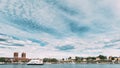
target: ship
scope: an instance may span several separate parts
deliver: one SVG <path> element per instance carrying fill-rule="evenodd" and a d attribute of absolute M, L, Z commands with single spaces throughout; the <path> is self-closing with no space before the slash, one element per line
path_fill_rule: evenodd
<path fill-rule="evenodd" d="M 28 65 L 44 65 L 43 60 L 41 59 L 34 59 L 30 60 L 27 64 Z"/>

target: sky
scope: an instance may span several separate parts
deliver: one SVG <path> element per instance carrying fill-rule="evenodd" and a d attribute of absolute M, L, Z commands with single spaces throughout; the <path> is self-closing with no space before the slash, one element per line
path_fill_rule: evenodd
<path fill-rule="evenodd" d="M 48 57 L 54 57 L 58 58 L 72 56 L 81 56 L 85 57 L 86 56 L 96 56 L 100 55 L 111 56 L 120 56 L 120 0 L 0 0 L 0 56 L 2 56 L 13 57 L 13 53 L 15 52 L 19 52 L 19 57 L 22 52 L 26 52 L 27 53 L 27 57 L 35 58 L 41 57 L 39 58 Z"/>

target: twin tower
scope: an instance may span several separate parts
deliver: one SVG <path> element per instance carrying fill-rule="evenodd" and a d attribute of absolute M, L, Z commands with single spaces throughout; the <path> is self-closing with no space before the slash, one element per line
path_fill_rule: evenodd
<path fill-rule="evenodd" d="M 21 55 L 21 56 L 20 58 L 18 52 L 14 52 L 14 62 L 25 61 L 29 60 L 26 58 L 26 53 L 23 52 Z"/>
<path fill-rule="evenodd" d="M 14 52 L 14 58 L 19 58 L 19 56 L 18 52 Z M 23 52 L 21 55 L 21 58 L 26 58 L 26 53 Z"/>

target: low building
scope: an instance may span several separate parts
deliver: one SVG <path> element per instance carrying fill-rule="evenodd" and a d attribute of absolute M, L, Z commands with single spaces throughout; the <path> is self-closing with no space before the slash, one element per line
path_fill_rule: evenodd
<path fill-rule="evenodd" d="M 120 61 L 120 57 L 118 57 L 118 61 Z"/>
<path fill-rule="evenodd" d="M 21 55 L 21 57 L 18 57 L 19 53 L 18 55 L 18 52 L 15 52 L 14 55 L 13 62 L 27 62 L 31 59 L 26 58 L 26 53 L 23 52 Z"/>
<path fill-rule="evenodd" d="M 99 61 L 102 60 L 98 57 L 96 57 L 96 61 Z"/>
<path fill-rule="evenodd" d="M 114 60 L 117 61 L 118 61 L 118 57 L 114 57 Z"/>
<path fill-rule="evenodd" d="M 112 60 L 112 56 L 109 56 L 109 60 Z"/>
<path fill-rule="evenodd" d="M 88 60 L 85 58 L 83 58 L 83 61 L 86 62 Z"/>

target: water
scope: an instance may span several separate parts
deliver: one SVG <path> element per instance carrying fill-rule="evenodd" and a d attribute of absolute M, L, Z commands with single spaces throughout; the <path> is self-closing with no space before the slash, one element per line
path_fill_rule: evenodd
<path fill-rule="evenodd" d="M 120 64 L 46 64 L 44 65 L 0 65 L 0 68 L 120 68 Z"/>

